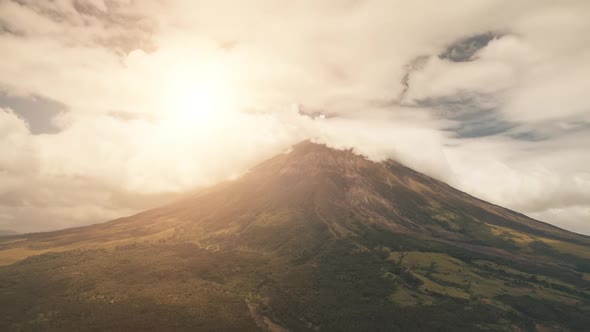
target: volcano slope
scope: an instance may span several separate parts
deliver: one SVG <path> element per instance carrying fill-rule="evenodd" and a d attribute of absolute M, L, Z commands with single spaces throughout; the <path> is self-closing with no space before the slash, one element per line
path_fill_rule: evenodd
<path fill-rule="evenodd" d="M 292 151 L 267 160 L 242 177 L 189 196 L 176 203 L 106 223 L 54 232 L 0 238 L 0 330 L 146 330 L 387 331 L 568 330 L 577 331 L 590 329 L 590 239 L 529 218 L 521 214 L 485 202 L 393 161 L 375 163 L 349 151 L 340 151 L 306 141 L 295 146 Z"/>

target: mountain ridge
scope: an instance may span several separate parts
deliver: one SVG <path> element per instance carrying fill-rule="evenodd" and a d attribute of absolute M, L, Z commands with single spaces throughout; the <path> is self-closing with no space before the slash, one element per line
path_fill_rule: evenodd
<path fill-rule="evenodd" d="M 170 204 L 109 222 L 73 229 L 3 238 L 0 244 L 0 282 L 18 289 L 0 288 L 5 300 L 20 303 L 19 310 L 5 316 L 8 326 L 22 329 L 57 327 L 79 328 L 83 322 L 66 318 L 74 314 L 91 316 L 90 322 L 102 328 L 170 328 L 166 320 L 148 326 L 113 312 L 108 304 L 130 302 L 119 308 L 149 320 L 151 315 L 163 310 L 168 318 L 182 323 L 180 329 L 190 329 L 197 324 L 224 329 L 363 330 L 434 330 L 454 323 L 458 330 L 496 329 L 501 326 L 529 330 L 545 328 L 574 329 L 588 323 L 590 288 L 590 237 L 572 233 L 476 198 L 392 160 L 376 163 L 349 150 L 337 150 L 310 142 L 305 142 L 256 166 L 240 178 L 205 189 Z M 49 279 L 51 288 L 44 303 L 36 303 L 32 295 L 41 292 L 36 283 L 47 284 Z M 65 301 L 78 306 L 53 313 L 48 308 Z M 567 319 L 544 315 L 550 311 L 568 311 Z M 364 322 L 353 318 L 361 315 L 374 317 Z M 431 322 L 410 318 L 424 314 Z M 178 307 L 178 314 L 167 310 L 166 306 Z M 205 318 L 195 308 L 210 314 Z M 47 319 L 38 321 L 39 313 Z"/>
<path fill-rule="evenodd" d="M 586 244 L 590 244 L 590 236 L 569 231 L 556 226 L 530 217 L 522 213 L 485 201 L 467 193 L 454 188 L 439 180 L 415 171 L 408 167 L 392 159 L 388 159 L 374 164 L 395 165 L 396 170 L 413 173 L 413 176 L 422 177 L 426 181 L 434 183 L 443 188 L 452 190 L 466 198 L 488 205 L 490 207 L 499 209 L 518 217 L 525 218 L 538 224 L 546 229 L 570 234 L 569 240 L 579 241 Z M 118 218 L 107 223 L 116 222 L 152 211 L 166 208 L 170 206 L 176 207 L 183 202 L 195 199 L 197 197 L 210 192 L 218 188 L 230 185 L 238 180 L 226 181 L 214 186 L 200 190 L 195 194 L 190 194 L 185 197 L 161 207 L 154 208 L 129 216 Z M 352 151 L 352 149 L 342 150 L 335 150 L 324 145 L 310 142 L 312 141 L 304 141 L 295 145 L 292 150 L 299 150 L 298 153 L 314 150 L 320 150 L 333 151 L 339 153 L 343 153 L 371 162 L 365 157 Z M 65 232 L 95 227 L 103 223 L 98 223 L 85 226 L 76 227 L 60 230 L 46 232 L 22 234 L 14 233 L 6 236 L 13 236 L 38 235 L 43 234 Z M 249 173 L 254 172 L 258 169 L 275 158 L 272 158 L 267 161 L 254 167 L 243 176 L 248 176 Z M 281 157 L 291 152 L 280 154 L 276 157 Z M 551 233 L 544 235 L 551 236 Z"/>

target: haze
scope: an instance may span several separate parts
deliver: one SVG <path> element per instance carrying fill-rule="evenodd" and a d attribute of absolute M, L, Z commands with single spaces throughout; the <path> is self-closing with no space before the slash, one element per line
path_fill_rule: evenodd
<path fill-rule="evenodd" d="M 104 221 L 150 208 L 187 191 L 237 177 L 257 163 L 307 139 L 337 148 L 351 148 L 373 160 L 392 158 L 476 196 L 570 230 L 590 234 L 590 45 L 590 3 L 586 1 L 376 1 L 137 1 L 129 0 L 47 1 L 0 1 L 0 229 L 29 232 L 59 229 Z"/>

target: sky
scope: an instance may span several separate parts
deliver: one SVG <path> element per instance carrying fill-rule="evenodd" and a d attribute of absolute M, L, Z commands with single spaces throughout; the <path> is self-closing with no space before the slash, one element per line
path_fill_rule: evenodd
<path fill-rule="evenodd" d="M 245 1 L 151 0 L 0 0 L 0 229 L 31 233 L 102 222 L 163 204 L 188 191 L 238 177 L 258 163 L 307 138 L 337 148 L 351 148 L 375 161 L 392 158 L 478 197 L 573 231 L 590 235 L 590 7 L 588 0 L 461 0 L 433 1 L 357 0 Z"/>

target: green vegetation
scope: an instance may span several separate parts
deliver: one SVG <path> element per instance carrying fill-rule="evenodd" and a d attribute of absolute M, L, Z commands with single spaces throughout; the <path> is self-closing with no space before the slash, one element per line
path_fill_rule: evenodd
<path fill-rule="evenodd" d="M 129 330 L 316 331 L 580 331 L 590 327 L 590 240 L 481 201 L 394 162 L 374 163 L 353 154 L 308 144 L 263 163 L 242 179 L 207 190 L 174 204 L 104 224 L 56 232 L 1 238 L 0 252 L 0 331 L 60 330 Z"/>

